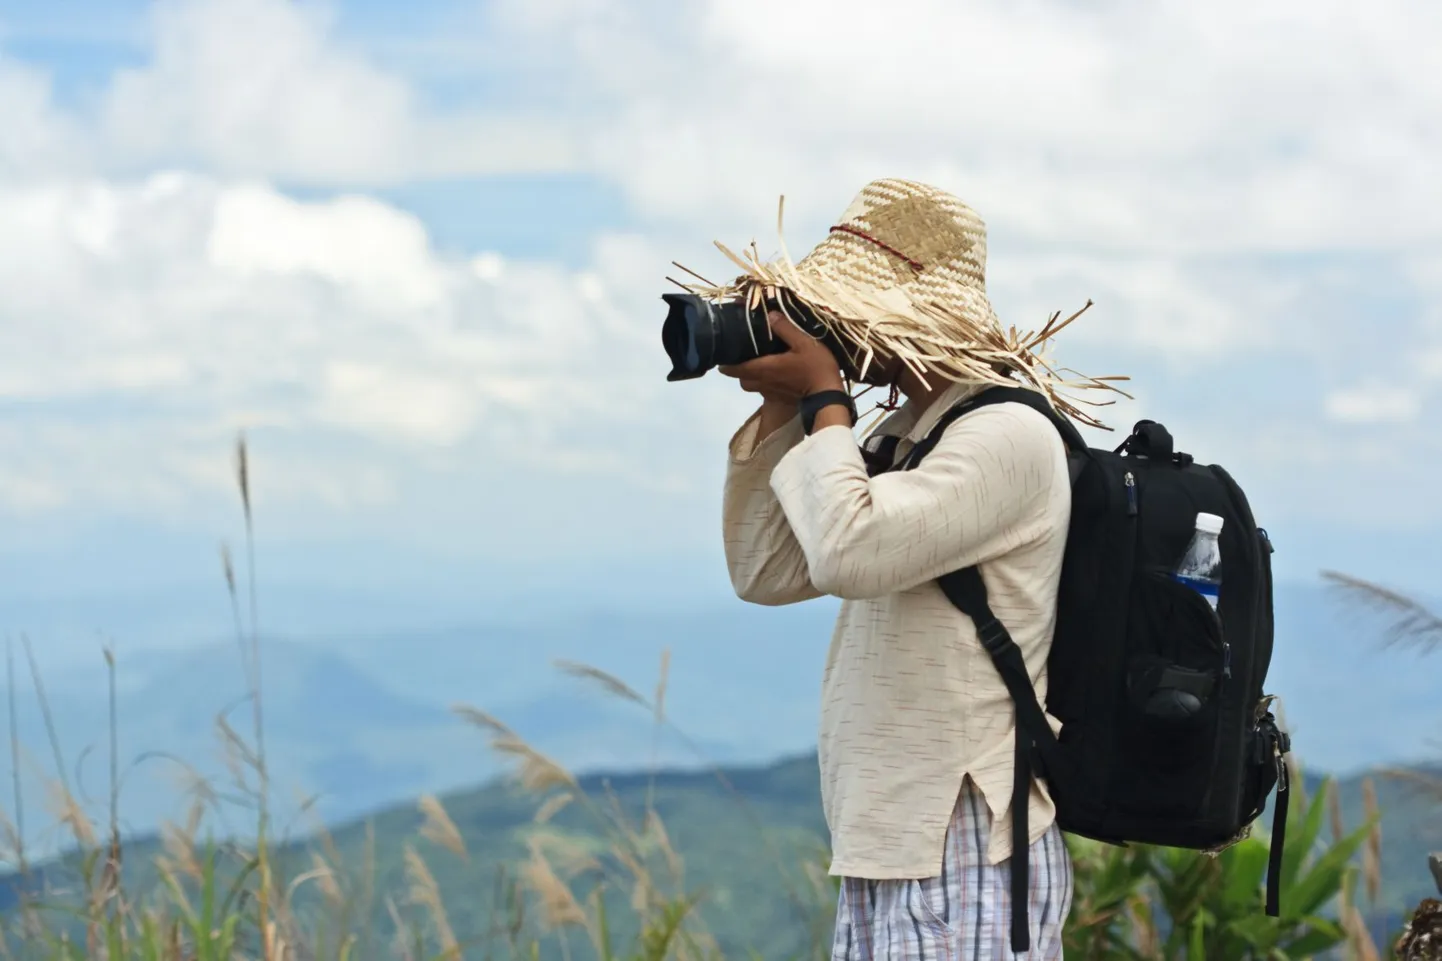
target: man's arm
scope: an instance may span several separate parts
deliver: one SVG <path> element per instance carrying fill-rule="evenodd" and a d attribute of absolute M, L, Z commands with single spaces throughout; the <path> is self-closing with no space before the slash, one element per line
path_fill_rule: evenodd
<path fill-rule="evenodd" d="M 771 607 L 790 604 L 822 596 L 812 583 L 806 558 L 771 487 L 771 474 L 784 455 L 804 438 L 795 404 L 768 400 L 732 439 L 723 498 L 723 531 L 726 560 L 734 589 L 742 600 Z"/>
<path fill-rule="evenodd" d="M 847 412 L 823 410 L 817 418 L 841 416 L 789 451 L 772 476 L 773 489 L 808 562 L 812 583 L 820 591 L 847 599 L 875 598 L 914 587 L 949 572 L 997 557 L 1040 536 L 1046 500 L 1065 473 L 1065 454 L 1055 428 L 1039 413 L 1018 405 L 1005 404 L 981 409 L 949 426 L 936 446 L 915 470 L 870 476 L 849 429 Z"/>

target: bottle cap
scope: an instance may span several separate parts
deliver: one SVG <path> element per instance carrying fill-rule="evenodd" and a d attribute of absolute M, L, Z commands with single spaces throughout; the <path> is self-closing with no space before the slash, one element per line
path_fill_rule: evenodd
<path fill-rule="evenodd" d="M 1220 516 L 1207 513 L 1199 513 L 1196 518 L 1195 528 L 1198 531 L 1214 535 L 1219 535 L 1223 527 L 1224 519 Z"/>

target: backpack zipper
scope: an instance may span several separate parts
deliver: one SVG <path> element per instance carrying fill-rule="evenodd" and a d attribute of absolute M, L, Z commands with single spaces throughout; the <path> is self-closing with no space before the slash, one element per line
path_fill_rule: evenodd
<path fill-rule="evenodd" d="M 1138 515 L 1138 510 L 1136 481 L 1132 472 L 1129 471 L 1124 474 L 1124 482 L 1126 490 L 1127 504 L 1127 516 L 1134 517 Z"/>

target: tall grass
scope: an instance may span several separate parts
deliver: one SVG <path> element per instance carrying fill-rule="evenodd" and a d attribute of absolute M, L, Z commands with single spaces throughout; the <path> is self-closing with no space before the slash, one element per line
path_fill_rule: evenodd
<path fill-rule="evenodd" d="M 214 721 L 231 783 L 218 786 L 186 766 L 192 802 L 183 824 L 162 824 L 160 850 L 145 865 L 125 864 L 119 813 L 123 780 L 114 649 L 106 645 L 109 780 L 105 811 L 95 816 L 76 798 L 39 669 L 27 638 L 21 638 L 54 763 L 51 813 L 66 830 L 71 851 L 36 871 L 26 849 L 13 646 L 7 642 L 8 731 L 14 771 L 13 821 L 0 809 L 0 860 L 17 870 L 19 906 L 0 920 L 0 958 L 18 961 L 240 961 L 318 961 L 508 959 L 572 958 L 583 948 L 599 961 L 710 961 L 721 952 L 696 910 L 703 897 L 686 886 L 685 868 L 654 805 L 656 741 L 652 751 L 652 776 L 641 815 L 634 818 L 610 792 L 588 793 L 576 776 L 532 747 L 503 722 L 474 706 L 456 706 L 457 717 L 488 734 L 491 748 L 510 764 L 512 778 L 536 800 L 525 860 L 498 872 L 489 895 L 489 924 L 479 933 L 462 938 L 449 918 L 447 900 L 481 897 L 482 892 L 443 892 L 428 857 L 471 858 L 463 835 L 435 796 L 419 799 L 420 827 L 403 852 L 401 883 L 385 890 L 379 876 L 374 829 L 369 825 L 359 864 L 348 865 L 324 825 L 317 826 L 303 862 L 275 831 L 266 743 L 251 458 L 243 433 L 236 441 L 234 466 L 244 531 L 244 577 L 239 576 L 229 543 L 220 547 L 220 563 L 250 710 L 250 730 L 242 735 L 223 712 Z M 664 709 L 669 659 L 663 653 L 659 681 L 650 700 L 598 668 L 563 661 L 560 670 L 651 712 L 657 731 L 672 727 Z M 819 865 L 804 865 L 813 897 L 787 886 L 797 911 L 812 920 L 813 956 L 819 956 L 829 920 L 827 890 Z M 253 814 L 254 838 L 216 841 L 206 829 L 207 819 L 236 804 Z M 592 844 L 546 828 L 567 807 L 587 814 Z M 744 810 L 746 801 L 715 767 L 715 774 Z M 788 861 L 768 846 L 774 868 L 785 876 Z M 385 932 L 375 922 L 380 908 L 391 924 Z M 758 833 L 765 827 L 747 810 Z"/>
<path fill-rule="evenodd" d="M 1354 576 L 1328 571 L 1323 577 L 1339 594 L 1355 603 L 1387 618 L 1388 622 L 1383 638 L 1385 646 L 1409 649 L 1425 656 L 1442 650 L 1442 617 L 1415 599 L 1400 592 Z M 1406 961 L 1442 961 L 1442 901 L 1427 897 L 1413 913 L 1395 947 L 1398 957 Z M 1404 769 L 1390 769 L 1385 772 L 1387 776 L 1406 783 L 1429 796 L 1442 812 L 1442 776 Z M 1442 896 L 1442 852 L 1419 852 L 1418 857 L 1427 856 L 1429 868 Z"/>

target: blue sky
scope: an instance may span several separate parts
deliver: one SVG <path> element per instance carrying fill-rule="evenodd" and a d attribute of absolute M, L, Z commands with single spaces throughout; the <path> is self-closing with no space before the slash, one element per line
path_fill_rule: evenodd
<path fill-rule="evenodd" d="M 1092 298 L 1097 305 L 1055 347 L 1059 359 L 1091 374 L 1130 374 L 1138 401 L 1110 412 L 1117 427 L 1147 415 L 1171 424 L 1183 448 L 1231 468 L 1278 539 L 1281 575 L 1303 581 L 1328 566 L 1431 593 L 1442 573 L 1442 443 L 1428 416 L 1442 380 L 1442 77 L 1430 65 L 1442 13 L 1408 2 L 1074 4 L 898 0 L 877 25 L 873 5 L 787 0 L 497 0 L 487 3 L 291 3 L 284 0 L 100 0 L 47 4 L 0 0 L 0 542 L 1 599 L 25 619 L 2 629 L 75 629 L 75 611 L 142 624 L 119 597 L 167 599 L 216 586 L 215 542 L 239 531 L 229 465 L 235 431 L 250 430 L 267 590 L 351 599 L 315 610 L 385 610 L 455 621 L 564 579 L 566 597 L 588 605 L 724 602 L 717 510 L 725 441 L 751 404 L 726 381 L 665 385 L 657 302 L 674 258 L 704 273 L 726 271 L 712 240 L 776 250 L 776 198 L 786 194 L 789 247 L 813 243 L 867 179 L 896 175 L 934 181 L 968 200 L 991 224 L 990 291 L 1004 320 L 1026 328 Z"/>

